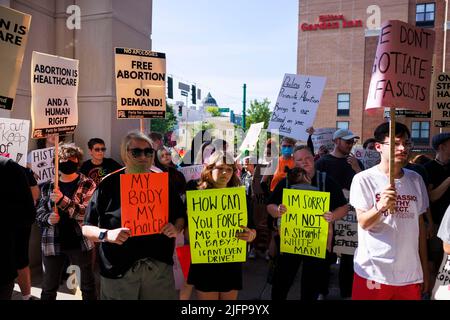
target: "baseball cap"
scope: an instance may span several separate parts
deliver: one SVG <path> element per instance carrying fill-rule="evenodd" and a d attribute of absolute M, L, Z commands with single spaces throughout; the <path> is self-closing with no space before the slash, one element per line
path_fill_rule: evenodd
<path fill-rule="evenodd" d="M 432 139 L 432 145 L 433 149 L 437 151 L 439 145 L 445 142 L 450 139 L 450 132 L 445 132 L 447 133 L 442 133 L 435 135 Z"/>
<path fill-rule="evenodd" d="M 357 139 L 361 138 L 360 137 L 352 133 L 350 130 L 346 129 L 340 129 L 336 131 L 335 132 L 333 135 L 333 140 L 340 138 L 344 140 Z"/>

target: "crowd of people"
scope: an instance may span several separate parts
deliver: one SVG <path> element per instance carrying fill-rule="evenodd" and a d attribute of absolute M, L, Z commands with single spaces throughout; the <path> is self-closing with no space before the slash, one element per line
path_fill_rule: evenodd
<path fill-rule="evenodd" d="M 450 253 L 450 133 L 441 133 L 432 138 L 435 159 L 422 155 L 413 155 L 411 135 L 407 127 L 396 122 L 394 164 L 395 184 L 389 183 L 390 142 L 388 122 L 376 127 L 373 137 L 363 143 L 363 148 L 380 153 L 380 162 L 368 169 L 351 151 L 360 137 L 345 129 L 338 129 L 333 136 L 334 149 L 330 150 L 320 146 L 316 155 L 311 138 L 315 129 L 307 129 L 310 136 L 306 145 L 289 137 L 282 137 L 279 151 L 276 139 L 268 139 L 260 157 L 246 154 L 235 155 L 226 141 L 212 137 L 208 131 L 201 131 L 194 137 L 190 150 L 181 158 L 157 131 L 147 135 L 134 130 L 124 137 L 120 146 L 120 161 L 105 157 L 106 145 L 101 138 L 91 138 L 87 145 L 90 158 L 83 162 L 83 150 L 72 143 L 61 143 L 58 148 L 58 179 L 38 185 L 30 168 L 23 168 L 11 160 L 0 156 L 0 176 L 11 183 L 1 185 L 0 196 L 6 215 L 5 261 L 0 264 L 0 300 L 10 299 L 17 280 L 24 300 L 32 299 L 28 248 L 32 223 L 37 223 L 41 231 L 42 275 L 42 300 L 55 300 L 67 265 L 78 265 L 81 274 L 79 286 L 84 300 L 147 299 L 169 299 L 236 300 L 243 287 L 242 262 L 205 264 L 191 264 L 187 277 L 181 276 L 176 248 L 189 243 L 186 191 L 237 187 L 244 185 L 249 222 L 236 233 L 236 238 L 247 243 L 249 259 L 264 255 L 271 263 L 272 300 L 286 300 L 298 270 L 302 265 L 301 286 L 301 300 L 324 300 L 329 293 L 331 265 L 338 263 L 340 296 L 344 299 L 425 299 L 429 296 L 445 253 Z M 287 208 L 283 201 L 283 189 L 303 189 L 330 192 L 330 208 L 320 217 L 329 225 L 325 259 L 280 252 L 280 221 Z M 126 173 L 149 173 L 168 173 L 169 196 L 168 223 L 162 227 L 160 234 L 132 237 L 130 229 L 122 227 L 120 175 Z M 348 215 L 351 210 L 357 212 L 358 246 L 353 254 L 334 253 L 334 224 Z M 178 168 L 201 164 L 203 168 L 199 179 L 187 181 Z M 39 147 L 54 147 L 54 139 L 50 136 Z"/>

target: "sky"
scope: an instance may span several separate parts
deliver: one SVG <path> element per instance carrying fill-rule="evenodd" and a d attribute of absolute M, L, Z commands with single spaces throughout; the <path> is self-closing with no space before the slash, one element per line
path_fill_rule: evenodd
<path fill-rule="evenodd" d="M 298 10 L 298 0 L 226 0 L 222 1 L 212 0 L 153 0 L 152 29 L 152 50 L 166 53 L 166 71 L 168 76 L 172 75 L 175 80 L 197 85 L 202 91 L 202 100 L 209 91 L 220 107 L 229 107 L 239 114 L 242 110 L 243 84 L 247 84 L 247 109 L 254 98 L 261 102 L 265 97 L 271 100 L 271 109 L 275 104 L 284 74 L 289 73 L 296 73 Z"/>

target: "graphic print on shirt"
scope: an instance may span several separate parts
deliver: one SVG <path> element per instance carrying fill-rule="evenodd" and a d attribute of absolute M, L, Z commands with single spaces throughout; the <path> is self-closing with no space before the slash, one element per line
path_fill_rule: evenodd
<path fill-rule="evenodd" d="M 397 196 L 395 208 L 395 217 L 398 218 L 413 219 L 415 218 L 415 214 L 410 212 L 410 206 L 413 205 L 417 206 L 417 196 L 409 194 L 405 195 L 398 194 Z M 381 197 L 381 193 L 376 193 L 376 200 L 377 204 L 379 202 Z M 388 210 L 386 210 L 381 213 L 386 217 L 389 216 Z"/>

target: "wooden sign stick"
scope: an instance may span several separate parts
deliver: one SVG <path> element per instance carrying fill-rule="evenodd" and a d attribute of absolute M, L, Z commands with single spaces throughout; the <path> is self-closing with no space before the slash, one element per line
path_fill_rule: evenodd
<path fill-rule="evenodd" d="M 54 156 L 55 154 L 55 172 L 54 189 L 59 189 L 59 135 L 58 133 L 55 137 Z M 54 211 L 57 215 L 58 213 L 58 211 L 56 201 L 54 204 Z"/>
<path fill-rule="evenodd" d="M 390 146 L 389 157 L 389 182 L 390 184 L 395 186 L 395 178 L 394 174 L 395 170 L 394 165 L 395 167 L 395 109 L 394 107 L 390 107 L 390 115 L 389 136 L 389 142 Z M 395 206 L 389 208 L 389 214 L 394 214 L 395 212 Z"/>

